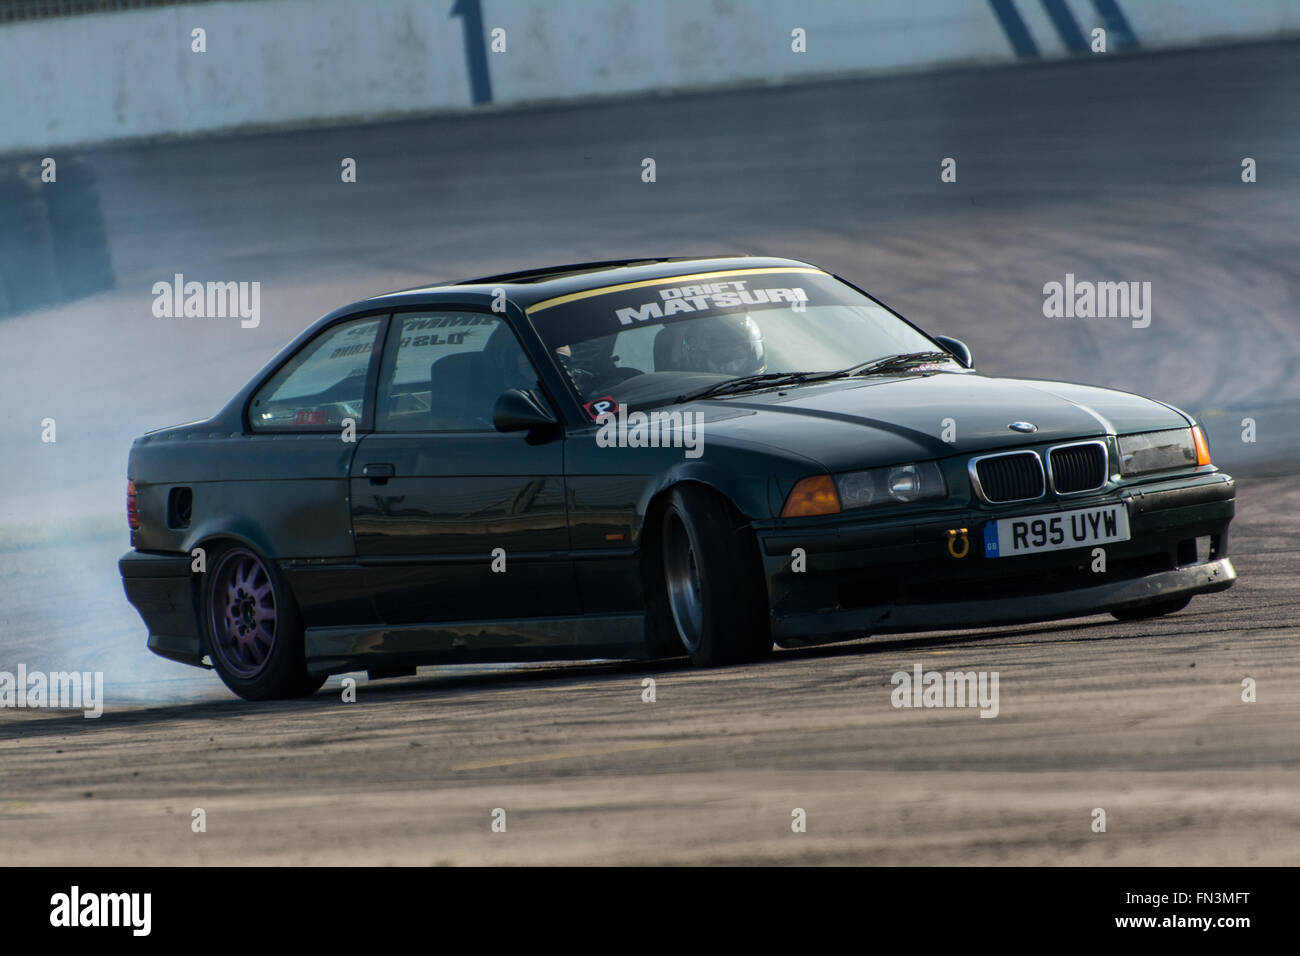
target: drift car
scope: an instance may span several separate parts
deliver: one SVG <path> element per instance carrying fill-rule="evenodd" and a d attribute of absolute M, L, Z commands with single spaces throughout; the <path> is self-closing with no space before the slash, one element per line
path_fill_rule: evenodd
<path fill-rule="evenodd" d="M 128 507 L 132 549 L 119 561 L 126 594 L 148 626 L 150 650 L 176 661 L 214 667 L 231 690 L 250 700 L 310 694 L 332 673 L 367 670 L 372 678 L 408 674 L 423 663 L 680 656 L 706 666 L 761 659 L 773 649 L 892 632 L 1002 624 L 1109 612 L 1122 620 L 1170 613 L 1236 580 L 1227 552 L 1235 483 L 1214 466 L 1198 423 L 1169 405 L 1106 388 L 976 375 L 965 344 L 925 333 L 851 284 L 803 262 L 768 257 L 604 262 L 512 274 L 379 296 L 336 310 L 305 330 L 210 420 L 152 432 L 134 441 L 129 460 Z"/>

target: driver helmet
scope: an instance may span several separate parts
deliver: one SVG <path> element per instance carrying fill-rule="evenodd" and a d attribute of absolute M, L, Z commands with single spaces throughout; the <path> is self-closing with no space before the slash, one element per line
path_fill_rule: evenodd
<path fill-rule="evenodd" d="M 718 373 L 740 376 L 760 373 L 766 370 L 766 352 L 761 330 L 748 314 L 719 316 L 687 323 L 681 339 L 681 366 L 686 371 Z"/>

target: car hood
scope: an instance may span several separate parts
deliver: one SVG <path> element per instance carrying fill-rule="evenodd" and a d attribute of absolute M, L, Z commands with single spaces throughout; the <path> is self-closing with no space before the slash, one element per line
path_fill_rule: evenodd
<path fill-rule="evenodd" d="M 1057 382 L 990 378 L 971 373 L 942 372 L 827 382 L 693 403 L 688 410 L 704 412 L 704 442 L 717 437 L 778 448 L 814 460 L 832 472 L 1058 441 L 1188 426 L 1187 416 L 1170 406 L 1126 392 Z M 1038 429 L 1029 435 L 1009 429 L 1011 422 L 1031 422 Z M 943 440 L 948 418 L 953 442 Z"/>

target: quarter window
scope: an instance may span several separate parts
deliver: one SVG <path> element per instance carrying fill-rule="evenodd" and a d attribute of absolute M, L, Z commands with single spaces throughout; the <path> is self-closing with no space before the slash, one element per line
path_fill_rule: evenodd
<path fill-rule="evenodd" d="M 360 429 L 365 419 L 368 374 L 383 316 L 348 321 L 327 330 L 308 343 L 257 392 L 249 406 L 250 425 L 256 431 L 322 431 L 340 429 L 345 419 L 352 419 Z"/>

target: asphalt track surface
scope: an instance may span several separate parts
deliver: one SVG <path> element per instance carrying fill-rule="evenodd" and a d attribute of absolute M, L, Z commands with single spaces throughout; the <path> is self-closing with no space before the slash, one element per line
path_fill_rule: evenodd
<path fill-rule="evenodd" d="M 1300 863 L 1300 596 L 1297 587 L 1300 323 L 1294 318 L 1300 274 L 1300 47 L 1279 44 L 1136 59 L 792 87 L 93 152 L 119 286 L 113 293 L 0 321 L 5 406 L 23 411 L 1 417 L 0 667 L 105 670 L 109 709 L 99 720 L 47 712 L 0 710 L 0 850 L 6 863 L 715 863 Z M 143 429 L 209 415 L 303 325 L 342 302 L 416 283 L 586 258 L 747 251 L 804 257 L 853 279 L 929 329 L 965 338 L 985 373 L 1079 380 L 1153 394 L 1206 418 L 1217 459 L 1240 478 L 1232 547 L 1240 583 L 1163 620 L 1121 625 L 1105 617 L 784 651 L 763 665 L 699 672 L 676 662 L 424 670 L 418 678 L 359 684 L 357 703 L 341 702 L 337 677 L 309 701 L 253 705 L 234 700 L 211 674 L 152 659 L 116 578 L 126 444 Z M 262 281 L 262 324 L 153 318 L 149 287 L 179 271 L 189 278 Z M 1081 278 L 1153 282 L 1153 324 L 1043 318 L 1041 286 L 1070 272 Z M 891 707 L 890 674 L 922 669 L 999 672 L 1000 713 Z M 338 183 L 341 157 L 358 158 L 359 183 Z M 42 445 L 36 421 L 56 417 L 60 441 Z M 958 183 L 939 184 L 939 160 L 958 158 Z M 1240 183 L 1241 157 L 1258 160 L 1259 183 Z M 645 156 L 656 158 L 658 182 L 639 181 Z M 1258 421 L 1257 442 L 1239 440 L 1244 416 Z M 207 833 L 191 832 L 193 809 L 207 811 Z M 807 833 L 791 832 L 793 809 L 807 811 Z M 1258 701 L 1241 701 L 1243 678 L 1256 680 Z M 493 809 L 506 810 L 506 833 L 491 832 Z M 1107 811 L 1107 832 L 1092 832 L 1094 808 Z"/>

